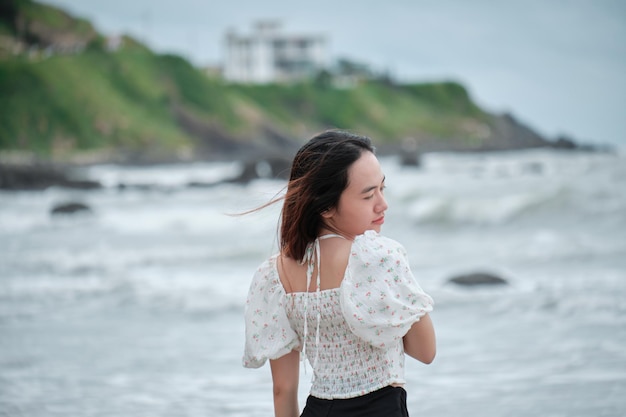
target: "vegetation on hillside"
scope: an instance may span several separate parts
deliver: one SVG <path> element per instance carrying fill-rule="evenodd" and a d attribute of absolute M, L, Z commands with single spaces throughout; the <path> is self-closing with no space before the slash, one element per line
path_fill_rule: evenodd
<path fill-rule="evenodd" d="M 377 143 L 397 143 L 409 137 L 421 143 L 447 142 L 457 148 L 483 147 L 490 139 L 494 119 L 475 105 L 462 85 L 452 82 L 399 85 L 384 77 L 364 80 L 348 88 L 335 87 L 330 73 L 299 84 L 244 85 L 228 84 L 218 78 L 209 76 L 180 57 L 156 54 L 128 36 L 113 41 L 96 33 L 89 22 L 72 18 L 63 11 L 26 0 L 4 1 L 0 33 L 0 150 L 25 150 L 48 156 L 61 156 L 88 150 L 100 150 L 158 157 L 200 155 L 204 156 L 254 147 L 283 149 L 304 139 L 314 132 L 329 128 L 349 129 L 376 138 Z"/>

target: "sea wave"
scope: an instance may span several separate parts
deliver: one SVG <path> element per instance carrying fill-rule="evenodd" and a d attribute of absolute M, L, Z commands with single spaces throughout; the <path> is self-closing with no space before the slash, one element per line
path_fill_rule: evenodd
<path fill-rule="evenodd" d="M 134 186 L 147 185 L 161 187 L 184 187 L 191 183 L 215 183 L 236 177 L 244 169 L 240 161 L 230 161 L 229 162 L 193 163 L 164 165 L 142 166 L 99 165 L 89 167 L 82 172 L 88 179 L 99 181 L 103 186 L 113 188 L 123 185 L 129 185 Z"/>
<path fill-rule="evenodd" d="M 473 197 L 452 195 L 421 195 L 408 202 L 406 212 L 409 218 L 417 223 L 492 224 L 504 224 L 526 214 L 537 212 L 545 208 L 558 207 L 567 202 L 567 192 L 564 188 L 542 192 L 519 192 L 506 195 L 474 196 Z"/>
<path fill-rule="evenodd" d="M 626 222 L 626 191 L 622 185 L 626 175 L 623 158 L 613 155 L 583 153 L 572 155 L 548 152 L 530 151 L 522 154 L 469 155 L 447 154 L 426 156 L 422 167 L 409 169 L 389 164 L 388 199 L 391 207 L 418 224 L 438 223 L 443 224 L 468 224 L 499 225 L 530 218 L 544 222 L 561 221 L 566 217 L 573 222 L 590 215 L 603 216 L 607 222 L 611 217 L 618 222 Z"/>
<path fill-rule="evenodd" d="M 112 274 L 93 271 L 75 275 L 56 275 L 42 274 L 3 280 L 0 291 L 0 322 L 13 321 L 45 316 L 50 318 L 62 317 L 66 314 L 76 314 L 77 309 L 85 314 L 101 313 L 119 308 L 138 308 L 145 311 L 175 313 L 207 316 L 243 308 L 247 291 L 248 276 L 229 276 L 222 272 L 213 271 L 205 266 L 200 266 L 194 270 L 179 268 L 165 268 L 160 265 L 153 268 L 143 268 Z"/>

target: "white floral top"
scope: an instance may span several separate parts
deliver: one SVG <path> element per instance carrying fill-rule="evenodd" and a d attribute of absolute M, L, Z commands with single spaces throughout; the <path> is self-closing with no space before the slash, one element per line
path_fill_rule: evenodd
<path fill-rule="evenodd" d="M 404 248 L 400 244 L 373 231 L 368 231 L 354 239 L 345 274 L 340 287 L 321 291 L 317 276 L 317 292 L 286 293 L 279 278 L 275 255 L 263 263 L 255 273 L 250 287 L 245 312 L 246 338 L 243 365 L 250 368 L 260 367 L 269 359 L 277 359 L 293 350 L 303 350 L 314 371 L 311 395 L 323 399 L 350 398 L 366 394 L 393 383 L 404 383 L 404 352 L 402 338 L 416 321 L 432 310 L 433 300 L 421 288 L 412 275 Z M 315 261 L 319 262 L 319 239 L 309 245 L 305 259 L 309 266 L 306 279 L 310 280 Z"/>

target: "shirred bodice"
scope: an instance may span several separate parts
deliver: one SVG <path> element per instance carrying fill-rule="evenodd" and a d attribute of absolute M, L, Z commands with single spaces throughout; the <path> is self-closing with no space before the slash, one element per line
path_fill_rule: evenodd
<path fill-rule="evenodd" d="M 319 339 L 316 344 L 316 332 L 309 330 L 305 340 L 303 298 L 308 297 L 309 310 L 306 314 L 308 318 L 308 329 L 316 329 L 318 306 L 314 299 L 318 293 L 295 293 L 287 294 L 286 312 L 290 323 L 300 339 L 307 345 L 306 352 L 307 358 L 311 364 L 316 363 L 311 391 L 311 395 L 320 398 L 350 398 L 368 393 L 393 383 L 404 383 L 404 358 L 401 338 L 394 345 L 386 349 L 376 347 L 353 334 L 341 311 L 340 296 L 340 288 L 319 291 L 320 324 Z"/>

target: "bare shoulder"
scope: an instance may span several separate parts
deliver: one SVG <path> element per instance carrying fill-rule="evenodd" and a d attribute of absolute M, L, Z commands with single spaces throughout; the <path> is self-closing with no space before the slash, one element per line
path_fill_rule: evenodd
<path fill-rule="evenodd" d="M 325 261 L 338 262 L 340 263 L 347 262 L 352 246 L 353 242 L 350 240 L 339 238 L 332 239 L 327 239 L 319 243 L 322 254 L 322 256 Z"/>
<path fill-rule="evenodd" d="M 301 264 L 298 261 L 283 254 L 279 254 L 277 257 L 276 262 L 279 278 L 284 288 L 286 293 L 301 292 L 306 290 L 306 266 Z"/>
<path fill-rule="evenodd" d="M 339 287 L 343 279 L 348 263 L 352 245 L 352 241 L 344 239 L 327 239 L 321 243 L 321 288 L 324 289 Z"/>

